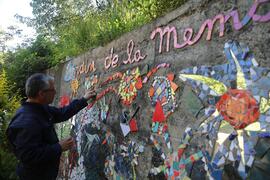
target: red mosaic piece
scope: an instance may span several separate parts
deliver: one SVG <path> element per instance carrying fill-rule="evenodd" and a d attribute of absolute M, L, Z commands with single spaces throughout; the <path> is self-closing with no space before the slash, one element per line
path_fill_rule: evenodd
<path fill-rule="evenodd" d="M 134 118 L 132 119 L 131 120 L 129 124 L 131 132 L 137 132 L 138 130 L 137 123 L 135 119 Z"/>
<path fill-rule="evenodd" d="M 242 129 L 249 125 L 257 120 L 260 114 L 258 104 L 251 94 L 251 93 L 245 90 L 234 89 L 230 89 L 230 90 L 221 96 L 221 98 L 217 104 L 216 105 L 216 106 L 218 110 L 226 121 L 230 123 L 235 129 Z"/>
<path fill-rule="evenodd" d="M 59 106 L 62 107 L 69 105 L 70 101 L 70 100 L 69 96 L 65 96 L 67 95 L 63 96 L 60 98 Z"/>
<path fill-rule="evenodd" d="M 161 103 L 160 101 L 157 101 L 155 109 L 155 112 L 153 114 L 152 121 L 155 122 L 161 122 L 165 121 L 165 118 Z"/>

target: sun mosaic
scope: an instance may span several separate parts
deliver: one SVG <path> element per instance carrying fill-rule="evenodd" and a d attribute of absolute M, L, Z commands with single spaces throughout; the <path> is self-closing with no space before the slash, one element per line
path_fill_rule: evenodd
<path fill-rule="evenodd" d="M 221 173 L 216 172 L 222 172 L 224 165 L 231 163 L 237 170 L 239 175 L 245 180 L 248 175 L 248 171 L 252 166 L 256 152 L 254 148 L 259 137 L 269 137 L 270 133 L 270 102 L 269 98 L 270 86 L 270 69 L 266 68 L 260 67 L 248 47 L 235 41 L 226 42 L 224 50 L 229 63 L 210 67 L 204 66 L 189 68 L 180 71 L 179 78 L 191 85 L 203 102 L 207 102 L 208 106 L 205 109 L 205 118 L 198 129 L 203 133 L 207 134 L 209 138 L 209 144 L 214 152 L 206 152 L 210 150 L 202 150 L 209 154 L 213 154 L 211 158 L 204 157 L 203 161 L 209 161 L 205 169 L 212 178 L 217 179 L 221 179 Z"/>

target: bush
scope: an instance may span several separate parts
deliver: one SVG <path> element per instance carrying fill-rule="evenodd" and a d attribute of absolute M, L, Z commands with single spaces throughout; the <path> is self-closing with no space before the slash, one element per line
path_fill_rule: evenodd
<path fill-rule="evenodd" d="M 15 171 L 16 167 L 17 161 L 15 157 L 9 150 L 8 145 L 7 138 L 5 133 L 11 118 L 17 108 L 18 108 L 19 104 L 19 99 L 17 95 L 16 94 L 11 95 L 11 92 L 9 91 L 10 87 L 7 80 L 5 71 L 3 69 L 0 75 L 0 179 L 4 179 L 6 180 L 13 179 L 17 179 Z"/>
<path fill-rule="evenodd" d="M 16 168 L 17 162 L 16 158 L 13 153 L 11 153 L 5 149 L 1 147 L 0 150 L 0 179 L 7 180 L 11 180 L 18 179 L 17 175 L 16 174 Z"/>

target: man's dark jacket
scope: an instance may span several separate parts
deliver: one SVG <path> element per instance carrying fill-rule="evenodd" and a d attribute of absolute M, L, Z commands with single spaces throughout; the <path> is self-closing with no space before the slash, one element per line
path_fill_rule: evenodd
<path fill-rule="evenodd" d="M 11 121 L 7 130 L 7 135 L 12 148 L 16 156 L 20 161 L 17 168 L 17 173 L 20 179 L 27 180 L 49 180 L 56 179 L 58 171 L 61 153 L 61 147 L 58 142 L 58 140 L 53 124 L 61 122 L 69 119 L 79 111 L 87 106 L 87 100 L 83 99 L 72 101 L 68 106 L 61 108 L 57 108 L 50 106 L 26 102 L 20 107 Z"/>

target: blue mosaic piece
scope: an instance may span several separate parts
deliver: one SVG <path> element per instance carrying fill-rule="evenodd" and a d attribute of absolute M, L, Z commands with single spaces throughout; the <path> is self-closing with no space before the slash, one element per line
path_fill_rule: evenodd
<path fill-rule="evenodd" d="M 65 82 L 68 82 L 75 79 L 76 75 L 76 68 L 74 64 L 70 61 L 67 65 L 65 74 L 64 79 Z"/>

